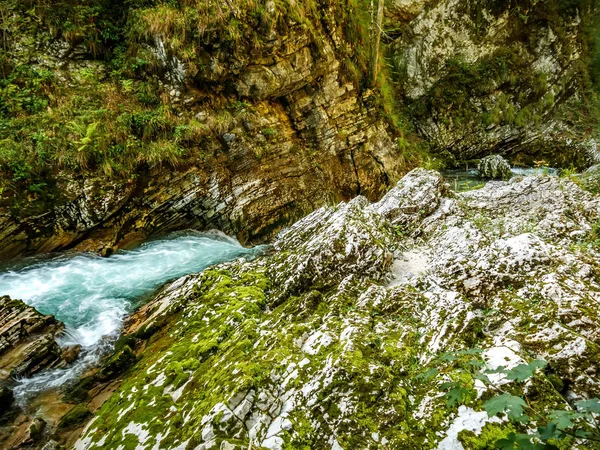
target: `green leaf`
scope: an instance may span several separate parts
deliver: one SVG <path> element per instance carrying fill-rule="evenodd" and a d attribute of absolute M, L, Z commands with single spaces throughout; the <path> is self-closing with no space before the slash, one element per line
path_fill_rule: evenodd
<path fill-rule="evenodd" d="M 495 445 L 497 449 L 506 450 L 514 450 L 515 446 L 515 438 L 514 440 L 515 433 L 511 433 L 507 438 L 503 439 L 501 439 L 495 442 Z"/>
<path fill-rule="evenodd" d="M 430 368 L 424 373 L 417 375 L 416 378 L 419 381 L 428 381 L 438 375 L 439 371 L 435 368 Z"/>
<path fill-rule="evenodd" d="M 500 413 L 506 413 L 509 419 L 524 422 L 529 422 L 529 417 L 523 414 L 524 409 L 528 406 L 522 398 L 506 393 L 492 398 L 487 401 L 483 405 L 489 417 L 495 416 Z"/>
<path fill-rule="evenodd" d="M 491 381 L 488 376 L 484 373 L 479 372 L 474 375 L 474 379 L 480 380 L 481 381 L 486 384 L 491 384 Z"/>
<path fill-rule="evenodd" d="M 538 427 L 538 433 L 540 434 L 540 438 L 543 440 L 547 440 L 553 438 L 556 434 L 557 436 L 557 427 L 555 423 L 551 422 L 546 426 L 542 426 Z"/>
<path fill-rule="evenodd" d="M 474 392 L 470 387 L 466 387 L 459 382 L 444 382 L 440 387 L 441 390 L 445 390 L 447 391 L 445 395 L 446 403 L 447 407 L 453 407 L 457 405 L 463 404 L 468 398 L 471 393 Z"/>
<path fill-rule="evenodd" d="M 496 447 L 501 449 L 508 450 L 518 449 L 523 450 L 542 450 L 550 448 L 544 444 L 535 443 L 531 440 L 536 437 L 531 435 L 525 434 L 517 434 L 513 432 L 505 439 L 500 440 L 495 443 Z"/>
<path fill-rule="evenodd" d="M 452 362 L 464 356 L 479 356 L 484 350 L 477 348 L 473 349 L 459 350 L 460 351 L 442 353 L 439 357 L 439 360 L 442 361 Z"/>
<path fill-rule="evenodd" d="M 571 428 L 575 425 L 574 421 L 581 418 L 583 414 L 572 411 L 558 410 L 554 410 L 549 413 L 548 417 L 551 422 L 555 424 L 557 428 L 562 430 Z"/>
<path fill-rule="evenodd" d="M 440 361 L 451 362 L 455 361 L 458 359 L 456 355 L 453 353 L 447 352 L 442 354 L 441 354 L 439 358 Z"/>
<path fill-rule="evenodd" d="M 440 385 L 440 389 L 443 390 L 447 390 L 456 387 L 460 386 L 461 385 L 457 382 L 445 382 Z"/>
<path fill-rule="evenodd" d="M 446 401 L 446 405 L 449 407 L 453 407 L 457 405 L 463 404 L 467 398 L 471 390 L 460 387 L 455 387 L 449 390 L 445 395 Z"/>
<path fill-rule="evenodd" d="M 481 360 L 475 359 L 474 359 L 467 362 L 466 363 L 467 366 L 471 366 L 477 369 L 478 369 L 482 368 L 485 364 L 485 362 Z"/>
<path fill-rule="evenodd" d="M 543 360 L 535 360 L 527 364 L 521 364 L 512 369 L 507 372 L 507 377 L 509 380 L 520 381 L 524 381 L 532 377 L 534 373 L 537 369 L 545 367 L 547 364 L 547 362 Z"/>
<path fill-rule="evenodd" d="M 489 369 L 484 372 L 487 374 L 495 374 L 499 373 L 506 374 L 507 372 L 507 371 L 504 366 L 500 366 L 495 369 Z"/>
<path fill-rule="evenodd" d="M 575 404 L 580 411 L 592 413 L 596 414 L 600 414 L 600 400 L 597 398 L 593 398 L 595 399 L 578 401 Z"/>

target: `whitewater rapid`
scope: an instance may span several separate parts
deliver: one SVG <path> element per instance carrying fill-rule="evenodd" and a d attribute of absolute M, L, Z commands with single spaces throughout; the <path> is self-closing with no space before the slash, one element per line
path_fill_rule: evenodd
<path fill-rule="evenodd" d="M 118 336 L 124 320 L 130 313 L 162 285 L 168 281 L 191 273 L 200 272 L 208 266 L 256 253 L 257 249 L 245 249 L 235 240 L 219 232 L 183 232 L 171 235 L 165 238 L 148 242 L 134 250 L 118 252 L 108 258 L 103 258 L 93 254 L 83 254 L 22 261 L 0 271 L 0 294 L 22 300 L 44 314 L 52 314 L 66 325 L 66 333 L 57 340 L 61 346 L 82 345 L 82 354 L 78 361 L 68 369 L 54 370 L 21 380 L 15 390 L 15 396 L 20 400 L 46 389 L 60 387 L 80 374 L 105 354 Z"/>

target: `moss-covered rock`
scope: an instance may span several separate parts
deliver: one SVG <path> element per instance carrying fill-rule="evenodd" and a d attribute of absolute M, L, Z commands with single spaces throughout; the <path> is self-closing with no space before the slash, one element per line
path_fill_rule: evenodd
<path fill-rule="evenodd" d="M 413 0 L 390 2 L 389 27 L 397 33 L 389 53 L 399 87 L 398 93 L 408 105 L 416 128 L 438 151 L 452 153 L 460 162 L 500 152 L 518 160 L 520 164 L 533 166 L 534 161 L 546 161 L 555 166 L 582 168 L 598 158 L 596 132 L 598 120 L 597 92 L 597 62 L 598 4 L 588 0 L 560 1 L 549 0 L 521 1 L 472 0 L 467 2 L 448 0 Z"/>
<path fill-rule="evenodd" d="M 511 178 L 512 174 L 510 166 L 506 160 L 501 155 L 490 155 L 482 158 L 478 164 L 478 170 L 481 177 L 486 179 L 499 180 L 507 180 Z"/>
<path fill-rule="evenodd" d="M 184 279 L 163 290 L 147 307 L 153 313 L 143 326 L 159 327 L 120 387 L 99 410 L 78 443 L 78 448 L 225 448 L 229 446 L 277 449 L 466 448 L 492 448 L 498 439 L 527 431 L 526 425 L 489 415 L 482 405 L 499 390 L 523 397 L 536 412 L 568 408 L 567 398 L 592 398 L 600 395 L 598 379 L 599 320 L 595 305 L 600 294 L 598 249 L 585 243 L 592 224 L 600 218 L 600 200 L 564 178 L 536 177 L 489 183 L 484 189 L 458 194 L 449 193 L 434 172 L 414 171 L 377 205 L 361 199 L 314 212 L 280 235 L 272 252 L 251 261 L 243 260 L 221 265 Z M 527 384 L 508 378 L 501 367 L 509 370 L 537 358 L 548 361 L 547 371 L 535 371 Z M 487 385 L 477 376 L 478 368 L 491 371 Z M 400 218 L 405 232 L 398 232 L 392 223 Z M 170 319 L 161 321 L 160 310 Z"/>
<path fill-rule="evenodd" d="M 124 345 L 104 364 L 102 370 L 97 376 L 101 379 L 111 379 L 122 373 L 134 364 L 136 359 L 135 353 L 132 350 L 128 345 Z"/>
<path fill-rule="evenodd" d="M 86 406 L 82 405 L 77 405 L 63 417 L 59 423 L 57 427 L 57 431 L 62 431 L 66 429 L 74 427 L 82 424 L 92 416 L 92 414 Z"/>

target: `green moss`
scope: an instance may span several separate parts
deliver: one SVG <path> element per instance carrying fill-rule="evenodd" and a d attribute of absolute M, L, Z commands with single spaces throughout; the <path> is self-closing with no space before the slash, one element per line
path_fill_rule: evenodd
<path fill-rule="evenodd" d="M 133 351 L 128 345 L 124 345 L 121 349 L 117 351 L 115 355 L 111 357 L 107 363 L 103 366 L 102 371 L 98 374 L 98 378 L 105 379 L 113 378 L 122 373 L 134 364 L 136 357 Z"/>
<path fill-rule="evenodd" d="M 471 431 L 463 430 L 458 435 L 458 439 L 466 450 L 470 450 L 497 449 L 496 442 L 502 439 L 506 439 L 510 434 L 516 431 L 514 427 L 510 424 L 503 424 L 487 423 L 478 435 Z"/>
<path fill-rule="evenodd" d="M 79 425 L 81 425 L 93 415 L 84 405 L 77 405 L 63 417 L 57 427 L 58 432 L 59 431 Z"/>

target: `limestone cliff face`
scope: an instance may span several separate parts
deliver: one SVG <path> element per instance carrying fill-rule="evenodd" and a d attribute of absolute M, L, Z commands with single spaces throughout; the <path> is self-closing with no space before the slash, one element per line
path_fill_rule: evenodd
<path fill-rule="evenodd" d="M 194 117 L 206 133 L 192 144 L 193 157 L 175 170 L 166 166 L 145 167 L 125 181 L 109 181 L 104 177 L 56 176 L 57 189 L 63 197 L 57 206 L 34 216 L 23 216 L 5 208 L 0 215 L 0 258 L 72 248 L 109 252 L 117 247 L 157 233 L 186 227 L 209 228 L 214 227 L 239 236 L 242 241 L 259 241 L 270 237 L 284 225 L 331 200 L 347 199 L 360 193 L 375 200 L 403 170 L 396 159 L 398 150 L 379 114 L 374 93 L 360 88 L 342 73 L 340 59 L 351 43 L 345 41 L 332 10 L 323 9 L 324 20 L 308 27 L 268 2 L 267 12 L 257 31 L 257 43 L 247 36 L 226 44 L 219 33 L 206 34 L 204 41 L 193 47 L 198 57 L 187 62 L 173 46 L 169 37 L 147 25 L 137 47 L 155 56 L 154 69 L 168 99 L 180 115 Z M 34 62 L 59 74 L 69 81 L 82 66 L 91 67 L 85 52 L 64 51 L 64 46 L 54 44 L 48 57 Z M 108 70 L 94 60 L 94 70 L 101 74 Z"/>
<path fill-rule="evenodd" d="M 585 119 L 581 116 L 573 121 L 572 115 L 587 95 L 586 67 L 589 55 L 586 27 L 594 13 L 588 2 L 521 2 L 477 0 L 467 2 L 455 0 L 397 0 L 390 5 L 389 26 L 398 29 L 399 35 L 391 46 L 395 65 L 401 74 L 404 98 L 409 102 L 417 130 L 439 150 L 448 152 L 463 160 L 484 156 L 492 151 L 511 155 L 520 154 L 523 161 L 530 164 L 535 159 L 545 159 L 553 164 L 562 165 L 589 163 L 598 158 L 595 143 L 590 139 L 589 128 L 583 132 Z"/>

